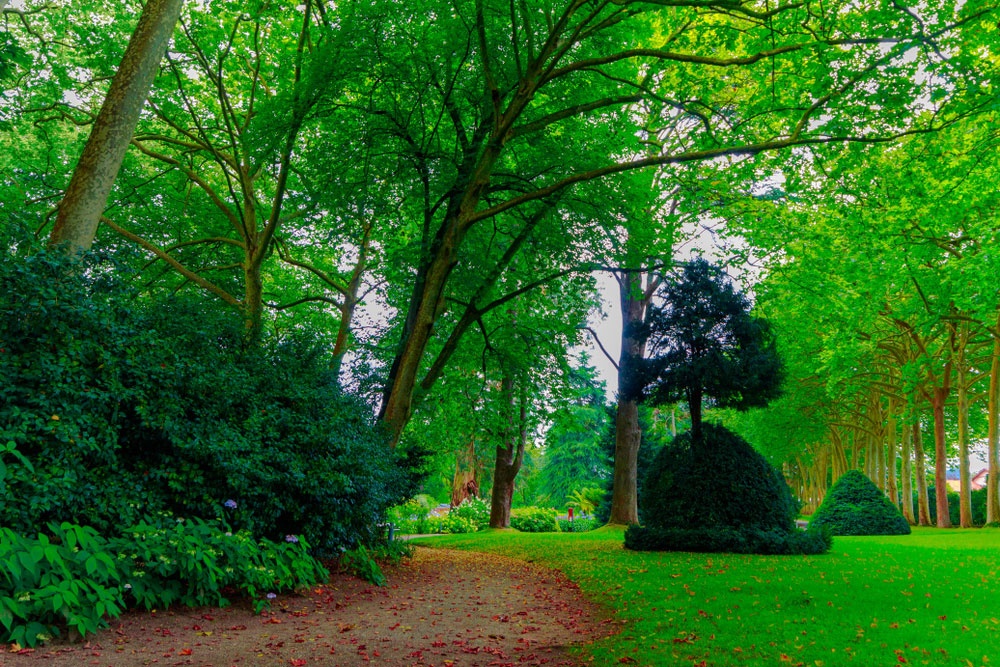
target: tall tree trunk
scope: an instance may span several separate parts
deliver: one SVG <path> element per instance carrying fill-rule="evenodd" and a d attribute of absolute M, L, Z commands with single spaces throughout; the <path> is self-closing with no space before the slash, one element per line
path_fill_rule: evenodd
<path fill-rule="evenodd" d="M 263 282 L 260 263 L 249 261 L 244 266 L 244 275 L 245 285 L 244 298 L 242 302 L 243 308 L 244 323 L 247 336 L 252 339 L 259 339 L 261 323 L 263 316 Z"/>
<path fill-rule="evenodd" d="M 633 400 L 624 400 L 620 398 L 618 402 L 615 425 L 616 438 L 611 510 L 608 523 L 612 525 L 625 525 L 638 523 L 637 496 L 637 463 L 641 432 L 638 416 L 638 403 Z"/>
<path fill-rule="evenodd" d="M 923 526 L 930 526 L 929 502 L 926 478 L 925 452 L 923 446 L 921 426 L 918 414 L 913 427 L 913 445 L 915 461 L 915 473 L 917 485 L 918 511 L 918 525 Z"/>
<path fill-rule="evenodd" d="M 645 341 L 639 334 L 639 328 L 643 321 L 648 301 L 648 290 L 644 291 L 641 282 L 641 275 L 637 272 L 624 272 L 618 276 L 622 321 L 621 348 L 618 368 L 619 394 L 615 425 L 615 450 L 611 508 L 608 524 L 623 525 L 638 523 L 637 494 L 637 465 L 641 436 L 638 414 L 638 405 L 634 387 L 636 383 L 637 365 L 645 353 Z"/>
<path fill-rule="evenodd" d="M 456 453 L 456 466 L 453 478 L 450 503 L 452 507 L 456 507 L 471 496 L 478 496 L 479 491 L 476 473 L 475 438 L 470 437 L 467 445 Z"/>
<path fill-rule="evenodd" d="M 897 430 L 896 415 L 898 407 L 898 401 L 890 397 L 889 402 L 886 427 L 887 433 L 887 451 L 886 464 L 888 475 L 887 491 L 890 499 L 894 505 L 899 506 L 899 500 L 896 465 L 897 457 Z"/>
<path fill-rule="evenodd" d="M 988 432 L 987 436 L 988 446 L 987 509 L 987 522 L 995 522 L 1000 521 L 1000 457 L 997 452 L 1000 448 L 1000 397 L 1000 317 L 998 317 L 997 330 L 992 333 L 994 337 L 990 376 L 988 403 Z"/>
<path fill-rule="evenodd" d="M 527 437 L 527 396 L 522 390 L 516 414 L 512 408 L 502 443 L 497 445 L 493 484 L 491 499 L 490 528 L 509 528 L 511 507 L 516 477 L 522 465 Z M 502 392 L 505 397 L 505 404 L 513 408 L 514 389 L 514 380 L 509 376 L 502 379 Z"/>
<path fill-rule="evenodd" d="M 937 528 L 952 528 L 947 495 L 947 459 L 946 438 L 944 418 L 944 406 L 948 391 L 948 386 L 934 388 L 932 395 L 932 406 L 935 452 L 935 502 L 937 517 Z"/>
<path fill-rule="evenodd" d="M 144 105 L 182 8 L 183 0 L 148 0 L 109 89 L 63 199 L 49 241 L 50 247 L 63 247 L 70 253 L 82 252 L 90 248 L 112 187 L 136 127 L 141 109 Z"/>
<path fill-rule="evenodd" d="M 902 512 L 905 519 L 912 525 L 916 525 L 916 520 L 913 508 L 913 492 L 912 487 L 913 465 L 912 442 L 913 430 L 905 425 L 902 430 L 901 475 L 901 492 Z"/>
<path fill-rule="evenodd" d="M 969 327 L 967 322 L 963 322 L 960 328 L 956 359 L 956 385 L 960 486 L 959 492 L 960 500 L 960 526 L 964 528 L 972 528 L 971 490 L 970 485 L 971 481 L 969 457 L 969 426 L 968 422 L 969 400 L 968 395 L 969 383 L 967 369 L 965 361 L 965 352 L 969 337 Z"/>

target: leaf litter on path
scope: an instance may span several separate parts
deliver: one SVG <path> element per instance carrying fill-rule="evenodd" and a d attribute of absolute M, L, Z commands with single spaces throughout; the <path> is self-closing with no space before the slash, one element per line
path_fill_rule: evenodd
<path fill-rule="evenodd" d="M 560 573 L 497 555 L 418 547 L 415 558 L 386 570 L 389 584 L 381 588 L 347 575 L 335 574 L 327 584 L 296 595 L 280 595 L 265 614 L 255 616 L 246 602 L 222 609 L 176 609 L 158 613 L 130 612 L 84 643 L 48 645 L 26 654 L 0 653 L 0 665 L 14 667 L 73 667 L 91 665 L 98 667 L 305 667 L 318 664 L 327 667 L 491 667 L 574 666 L 582 662 L 566 650 L 614 633 L 618 627 Z"/>

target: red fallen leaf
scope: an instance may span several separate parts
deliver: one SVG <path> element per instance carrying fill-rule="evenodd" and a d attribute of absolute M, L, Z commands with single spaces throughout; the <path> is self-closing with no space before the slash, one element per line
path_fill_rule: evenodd
<path fill-rule="evenodd" d="M 183 655 L 187 656 L 192 654 L 192 649 L 188 648 L 184 648 L 186 649 L 181 649 L 178 653 L 180 654 L 178 655 Z"/>
<path fill-rule="evenodd" d="M 628 656 L 626 656 L 619 659 L 618 662 L 622 664 L 632 664 L 637 662 L 635 659 Z"/>
<path fill-rule="evenodd" d="M 308 662 L 304 659 L 290 659 L 289 663 L 293 667 L 304 667 Z"/>
<path fill-rule="evenodd" d="M 946 620 L 946 615 L 943 615 L 938 617 L 940 618 L 938 619 L 942 620 Z"/>
<path fill-rule="evenodd" d="M 908 661 L 904 656 L 900 655 L 898 656 L 897 657 L 897 661 L 900 663 L 908 663 Z"/>
<path fill-rule="evenodd" d="M 208 614 L 204 614 L 200 617 L 204 620 L 209 621 L 213 621 L 214 617 Z"/>

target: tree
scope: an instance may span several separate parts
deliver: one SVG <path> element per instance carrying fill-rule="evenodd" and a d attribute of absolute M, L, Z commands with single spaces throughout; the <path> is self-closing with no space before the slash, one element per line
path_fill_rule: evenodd
<path fill-rule="evenodd" d="M 93 126 L 90 135 L 59 208 L 58 216 L 50 237 L 50 246 L 64 246 L 73 253 L 90 248 L 112 187 L 133 134 L 141 111 L 181 11 L 183 0 L 148 0 Z"/>
<path fill-rule="evenodd" d="M 751 315 L 749 300 L 735 290 L 722 271 L 701 258 L 688 263 L 677 280 L 665 282 L 658 293 L 661 302 L 652 306 L 646 323 L 651 358 L 644 363 L 652 399 L 663 404 L 686 399 L 691 413 L 693 442 L 700 442 L 703 397 L 711 398 L 715 405 L 743 410 L 764 405 L 779 395 L 783 376 L 782 367 L 768 323 Z"/>
<path fill-rule="evenodd" d="M 979 30 L 993 9 L 979 8 L 963 16 L 941 15 L 933 41 L 925 37 L 925 19 L 909 12 L 867 9 L 839 2 L 817 13 L 796 3 L 760 10 L 741 4 L 723 7 L 688 0 L 647 2 L 567 0 L 542 6 L 476 0 L 435 12 L 432 26 L 416 15 L 426 8 L 379 5 L 401 51 L 380 50 L 378 69 L 388 77 L 383 89 L 392 93 L 373 101 L 401 145 L 405 144 L 428 193 L 421 246 L 400 338 L 383 395 L 380 417 L 398 440 L 410 416 L 428 348 L 438 331 L 453 276 L 470 255 L 464 252 L 468 238 L 491 221 L 510 220 L 508 213 L 544 202 L 576 185 L 634 170 L 850 140 L 880 141 L 912 131 L 923 131 L 940 122 L 924 116 L 918 129 L 907 106 L 887 108 L 882 91 L 891 70 L 898 101 L 916 99 L 928 78 L 917 76 L 920 61 L 932 60 L 935 68 L 967 67 L 982 60 L 968 49 L 981 47 Z M 664 125 L 680 115 L 697 120 L 699 130 L 681 144 L 648 157 L 628 122 L 637 102 L 666 98 Z M 958 100 L 965 77 L 954 77 L 947 88 L 934 84 L 936 98 Z M 936 41 L 952 42 L 958 56 L 942 63 Z M 425 45 L 447 43 L 447 52 L 435 57 Z M 958 20 L 971 39 L 954 31 Z M 701 53 L 711 43 L 712 56 Z"/>

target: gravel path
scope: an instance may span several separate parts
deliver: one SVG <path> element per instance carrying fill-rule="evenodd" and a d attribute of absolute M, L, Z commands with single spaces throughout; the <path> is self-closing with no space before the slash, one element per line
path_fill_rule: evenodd
<path fill-rule="evenodd" d="M 0 665 L 14 667 L 142 666 L 251 667 L 276 666 L 489 667 L 580 664 L 570 649 L 615 632 L 617 628 L 560 573 L 495 555 L 418 547 L 415 558 L 386 572 L 390 584 L 380 588 L 346 575 L 334 575 L 328 584 L 300 595 L 280 596 L 265 615 L 255 616 L 245 603 L 222 609 L 177 610 L 154 613 L 130 613 L 112 622 L 112 627 L 83 644 L 43 646 L 30 652 L 0 654 Z"/>

